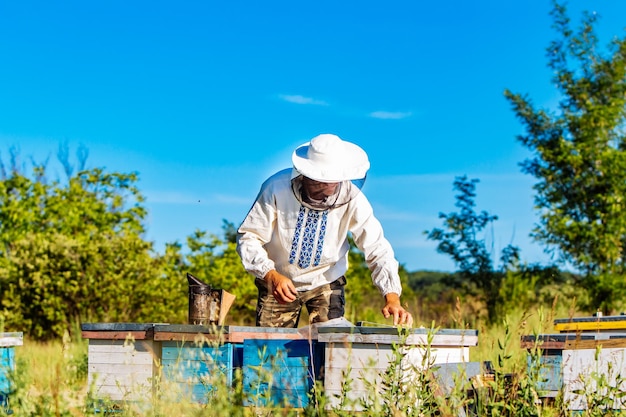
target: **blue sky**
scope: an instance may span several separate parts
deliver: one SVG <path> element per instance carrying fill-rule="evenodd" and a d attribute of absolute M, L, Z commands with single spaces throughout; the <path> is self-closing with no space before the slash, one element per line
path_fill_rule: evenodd
<path fill-rule="evenodd" d="M 6 163 L 10 146 L 18 148 L 22 159 L 54 157 L 60 143 L 67 143 L 73 151 L 81 144 L 89 150 L 88 166 L 123 172 L 137 171 L 149 212 L 147 237 L 160 249 L 164 242 L 182 241 L 197 228 L 221 235 L 223 218 L 237 224 L 243 219 L 263 180 L 275 171 L 290 165 L 292 149 L 320 133 L 334 133 L 365 148 L 372 164 L 364 189 L 400 261 L 409 269 L 455 270 L 450 258 L 436 253 L 434 242 L 427 241 L 423 232 L 442 225 L 438 213 L 456 211 L 452 183 L 458 175 L 478 179 L 476 206 L 500 217 L 486 238 L 496 257 L 509 242 L 520 247 L 525 262 L 545 262 L 542 247 L 527 237 L 536 220 L 532 199 L 533 179 L 521 173 L 517 164 L 529 155 L 514 138 L 523 128 L 503 96 L 504 89 L 528 94 L 537 106 L 551 108 L 558 100 L 546 65 L 545 49 L 556 34 L 551 28 L 550 1 L 367 1 L 169 1 L 0 1 L 0 155 Z M 619 0 L 572 0 L 567 5 L 572 22 L 579 23 L 582 10 L 595 11 L 601 16 L 597 28 L 603 46 L 614 36 L 625 37 L 626 2 Z"/>

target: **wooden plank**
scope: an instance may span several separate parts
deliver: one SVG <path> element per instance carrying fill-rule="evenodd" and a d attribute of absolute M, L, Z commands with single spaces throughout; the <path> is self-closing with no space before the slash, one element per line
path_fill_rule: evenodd
<path fill-rule="evenodd" d="M 160 345 L 148 340 L 144 341 L 137 341 L 133 343 L 127 343 L 121 340 L 106 340 L 90 339 L 88 347 L 88 355 L 94 355 L 100 353 L 110 353 L 122 355 L 137 354 L 149 354 L 159 358 L 160 355 Z"/>
<path fill-rule="evenodd" d="M 114 401 L 144 401 L 150 398 L 152 394 L 151 387 L 139 385 L 131 386 L 127 386 L 115 384 L 111 384 L 94 386 L 91 384 L 88 386 L 93 387 L 93 394 L 96 398 L 103 399 L 107 398 Z"/>
<path fill-rule="evenodd" d="M 223 334 L 228 333 L 228 326 L 211 325 L 189 324 L 155 324 L 154 329 L 155 333 L 163 332 L 186 333 L 196 334 L 200 333 L 205 334 Z"/>
<path fill-rule="evenodd" d="M 565 349 L 571 350 L 578 349 L 595 349 L 596 347 L 611 348 L 626 348 L 626 338 L 616 338 L 614 339 L 605 339 L 591 340 L 569 341 L 565 343 Z"/>
<path fill-rule="evenodd" d="M 230 344 L 215 346 L 199 346 L 192 344 L 182 344 L 178 342 L 163 342 L 162 353 L 162 369 L 164 381 L 171 382 L 187 383 L 195 390 L 206 391 L 212 389 L 211 386 L 222 381 L 229 387 L 232 383 L 234 368 L 234 346 Z M 202 397 L 206 403 L 206 395 Z"/>
<path fill-rule="evenodd" d="M 23 332 L 2 332 L 0 335 L 0 347 L 23 346 Z"/>
<path fill-rule="evenodd" d="M 622 381 L 620 375 L 626 374 L 626 350 L 621 347 L 617 348 L 609 348 L 603 347 L 599 353 L 596 348 L 586 349 L 564 350 L 562 364 L 563 386 L 563 392 L 565 404 L 569 404 L 571 410 L 586 410 L 586 404 L 584 396 L 576 392 L 595 392 L 598 375 L 602 376 L 608 385 L 615 387 L 619 379 L 619 392 L 625 392 L 626 384 Z M 619 393 L 615 393 L 618 397 L 613 404 L 613 409 L 625 409 L 624 405 L 620 404 Z"/>
<path fill-rule="evenodd" d="M 82 331 L 81 334 L 82 338 L 87 339 L 95 339 L 118 340 L 139 340 L 152 339 L 152 330 L 148 331 Z"/>
<path fill-rule="evenodd" d="M 151 367 L 132 365 L 109 365 L 102 367 L 98 364 L 89 366 L 88 381 L 88 385 L 93 391 L 96 398 L 109 398 L 113 400 L 144 400 L 150 397 L 153 391 L 153 380 L 154 373 Z"/>
<path fill-rule="evenodd" d="M 12 390 L 12 382 L 9 376 L 11 372 L 15 370 L 15 350 L 13 346 L 9 347 L 0 347 L 0 394 L 9 394 Z"/>
<path fill-rule="evenodd" d="M 470 329 L 429 329 L 422 327 L 410 329 L 405 329 L 397 327 L 388 326 L 380 327 L 358 326 L 319 326 L 317 329 L 319 333 L 343 333 L 369 335 L 388 335 L 392 336 L 409 335 L 419 335 L 426 336 L 430 334 L 442 336 L 446 336 L 469 337 L 478 336 L 478 331 Z"/>
<path fill-rule="evenodd" d="M 147 331 L 151 329 L 158 324 L 165 324 L 163 323 L 145 323 L 123 322 L 105 322 L 97 323 L 87 322 L 81 324 L 81 331 L 94 331 L 98 332 L 117 331 Z"/>
<path fill-rule="evenodd" d="M 89 341 L 89 348 L 96 350 L 103 351 L 107 349 L 111 349 L 115 350 L 122 349 L 126 350 L 147 351 L 152 351 L 155 347 L 155 343 L 151 340 L 142 340 L 131 342 L 133 341 L 118 340 L 94 339 Z"/>
<path fill-rule="evenodd" d="M 107 363 L 89 363 L 88 368 L 89 372 L 94 374 L 109 375 L 130 376 L 142 374 L 152 377 L 152 367 L 143 364 L 125 363 L 115 363 L 111 364 Z"/>
<path fill-rule="evenodd" d="M 202 343 L 222 343 L 228 340 L 228 335 L 224 334 L 202 333 L 189 333 L 165 331 L 162 331 L 154 333 L 154 340 L 159 341 L 174 341 Z"/>
<path fill-rule="evenodd" d="M 196 381 L 191 382 L 183 381 L 179 382 L 169 381 L 164 381 L 162 386 L 163 392 L 161 399 L 163 401 L 171 403 L 182 402 L 189 402 L 203 404 L 207 403 L 211 395 L 214 395 L 215 387 L 208 385 L 201 384 Z"/>
<path fill-rule="evenodd" d="M 201 347 L 193 346 L 178 346 L 166 345 L 162 347 L 162 362 L 167 360 L 174 361 L 188 360 L 195 361 L 225 361 L 232 357 L 232 344 L 225 344 L 227 345 L 215 346 L 205 346 Z"/>
<path fill-rule="evenodd" d="M 359 343 L 382 344 L 388 345 L 397 344 L 402 340 L 399 336 L 391 334 L 368 334 L 346 333 L 319 333 L 318 338 L 319 342 L 336 343 Z M 477 346 L 478 342 L 478 336 L 436 335 L 432 338 L 431 347 L 456 346 Z M 428 344 L 428 335 L 420 334 L 415 334 L 407 336 L 404 342 L 407 345 L 419 345 L 424 346 Z"/>
<path fill-rule="evenodd" d="M 347 395 L 354 408 L 346 411 L 363 411 L 360 400 L 367 399 L 371 396 L 373 386 L 377 386 L 382 379 L 382 375 L 387 371 L 391 363 L 395 363 L 394 348 L 389 344 L 355 343 L 338 343 L 330 342 L 325 344 L 326 350 L 324 368 L 324 386 L 325 394 L 331 406 L 338 406 L 337 398 L 333 395 L 341 393 L 342 388 L 345 388 L 346 381 L 350 381 L 347 390 Z M 419 345 L 402 345 L 397 352 L 400 356 L 400 372 L 407 381 L 416 377 L 422 365 L 424 355 L 429 354 L 433 365 L 453 364 L 469 362 L 469 347 L 461 346 L 430 347 L 429 350 Z"/>
<path fill-rule="evenodd" d="M 122 355 L 112 352 L 92 352 L 88 359 L 89 363 L 96 364 L 126 364 L 149 365 L 151 366 L 156 358 L 149 354 L 132 352 Z"/>
<path fill-rule="evenodd" d="M 90 370 L 92 371 L 90 381 L 94 381 L 99 385 L 119 385 L 129 387 L 139 384 L 147 384 L 151 386 L 152 382 L 150 380 L 153 376 L 151 370 L 146 370 L 145 367 L 138 367 L 131 365 L 126 365 L 123 367 L 112 368 L 110 367 L 103 369 L 97 366 L 90 366 Z"/>
<path fill-rule="evenodd" d="M 207 387 L 223 382 L 224 385 L 230 386 L 232 382 L 232 369 L 223 364 L 216 363 L 212 364 L 203 363 L 199 362 L 186 364 L 174 363 L 164 363 L 162 369 L 163 380 L 170 382 L 185 383 L 191 385 L 199 385 Z"/>
<path fill-rule="evenodd" d="M 596 315 L 592 316 L 574 317 L 555 319 L 554 322 L 555 324 L 575 322 L 581 323 L 582 322 L 626 322 L 626 315 L 622 314 L 618 315 L 605 316 L 603 315 L 598 316 Z"/>
<path fill-rule="evenodd" d="M 89 339 L 88 352 L 88 380 L 89 386 L 93 391 L 96 398 L 109 398 L 113 400 L 145 400 L 153 391 L 155 382 L 154 377 L 158 375 L 159 371 L 161 352 L 161 342 L 155 342 L 149 339 L 131 341 L 124 339 Z M 110 336 L 115 332 L 109 332 Z"/>
<path fill-rule="evenodd" d="M 604 330 L 626 330 L 626 320 L 620 321 L 597 321 L 575 322 L 571 322 L 555 323 L 555 330 L 563 332 L 591 331 Z"/>
<path fill-rule="evenodd" d="M 386 369 L 389 362 L 393 360 L 394 353 L 391 346 L 387 345 L 354 344 L 350 345 L 335 344 L 326 344 L 325 369 L 332 368 L 344 369 L 348 367 L 364 369 L 365 368 L 375 367 L 379 369 Z M 431 348 L 429 353 L 434 363 L 440 364 L 469 362 L 469 350 L 466 348 Z M 421 364 L 425 349 L 409 347 L 401 350 L 400 354 L 402 355 L 405 361 L 414 364 Z"/>
<path fill-rule="evenodd" d="M 289 339 L 289 336 L 299 334 L 299 329 L 293 328 L 270 327 L 252 326 L 229 326 L 225 329 L 227 333 L 238 333 L 236 332 L 245 333 L 252 333 L 256 332 L 267 333 L 276 333 L 285 336 L 284 339 Z"/>
<path fill-rule="evenodd" d="M 433 334 L 451 336 L 478 336 L 478 330 L 466 329 L 428 329 L 423 327 L 417 328 L 407 329 L 391 326 L 374 327 L 366 326 L 319 326 L 318 329 L 319 333 L 353 333 L 367 335 L 380 334 L 397 336 L 405 333 L 415 335 L 424 335 Z"/>
<path fill-rule="evenodd" d="M 244 405 L 279 406 L 286 406 L 300 408 L 308 405 L 308 394 L 313 385 L 311 366 L 313 361 L 311 355 L 315 350 L 306 340 L 276 339 L 267 340 L 247 339 L 243 342 L 243 379 Z M 266 403 L 268 396 L 270 403 Z"/>
<path fill-rule="evenodd" d="M 532 341 L 523 341 L 519 343 L 522 349 L 532 349 L 537 348 L 543 350 L 553 349 L 556 350 L 561 350 L 565 348 L 565 341 L 542 341 L 536 342 Z"/>
<path fill-rule="evenodd" d="M 350 393 L 371 394 L 370 386 L 378 386 L 382 381 L 382 373 L 377 370 L 371 369 L 351 369 L 350 371 L 346 370 L 341 373 L 334 373 L 338 377 L 327 378 L 324 382 L 324 390 L 327 395 L 330 392 L 341 392 L 345 381 L 344 376 L 347 376 L 351 382 L 349 387 Z"/>
<path fill-rule="evenodd" d="M 226 338 L 227 341 L 234 343 L 242 343 L 246 340 L 307 340 L 304 336 L 297 332 L 293 333 L 282 333 L 270 332 L 261 330 L 259 331 L 240 331 L 229 333 Z"/>
<path fill-rule="evenodd" d="M 242 343 L 246 339 L 270 339 L 274 340 L 283 339 L 291 339 L 295 340 L 305 338 L 298 331 L 298 329 L 288 328 L 254 327 L 256 326 L 211 326 L 184 324 L 177 325 L 154 325 L 154 340 L 169 341 L 195 341 L 203 338 L 209 341 L 215 341 L 221 343 L 229 342 L 236 343 Z"/>
<path fill-rule="evenodd" d="M 539 378 L 537 382 L 537 388 L 541 397 L 551 396 L 553 391 L 559 391 L 562 387 L 562 363 L 562 351 L 559 351 L 559 354 L 551 355 L 543 355 L 539 358 L 540 362 L 539 373 Z M 537 365 L 532 363 L 535 361 L 529 356 L 527 359 L 527 367 L 529 370 Z"/>
<path fill-rule="evenodd" d="M 565 349 L 566 343 L 575 343 L 584 340 L 595 340 L 597 335 L 586 333 L 579 332 L 575 333 L 542 334 L 538 335 L 525 335 L 521 337 L 520 347 L 526 349 L 532 349 L 537 348 L 543 350 L 561 350 Z"/>
<path fill-rule="evenodd" d="M 324 365 L 325 369 L 344 369 L 348 368 L 359 369 L 376 368 L 384 370 L 392 358 L 392 352 L 391 347 L 387 345 L 377 346 L 362 344 L 342 345 L 344 344 L 328 344 L 326 347 L 325 364 Z"/>
<path fill-rule="evenodd" d="M 465 347 L 461 348 L 438 347 L 431 347 L 429 353 L 431 360 L 436 364 L 443 364 L 454 363 L 469 362 L 469 349 Z M 423 359 L 425 353 L 423 349 L 407 349 L 403 360 L 409 363 L 413 366 L 421 366 Z"/>

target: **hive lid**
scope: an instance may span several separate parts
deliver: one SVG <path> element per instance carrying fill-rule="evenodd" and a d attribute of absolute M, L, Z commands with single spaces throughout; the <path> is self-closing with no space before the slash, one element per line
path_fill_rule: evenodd
<path fill-rule="evenodd" d="M 319 333 L 344 333 L 368 335 L 399 335 L 401 328 L 391 327 L 352 326 L 347 327 L 343 326 L 339 327 L 329 326 L 321 326 L 317 329 Z M 426 335 L 432 332 L 433 334 L 438 335 L 467 336 L 478 336 L 478 330 L 466 329 L 438 329 L 436 330 L 424 328 L 414 328 L 409 330 L 409 334 L 422 335 Z"/>
<path fill-rule="evenodd" d="M 593 316 L 577 317 L 557 319 L 554 320 L 555 329 L 561 332 L 590 330 L 594 331 L 601 330 L 609 331 L 612 330 L 619 330 L 626 331 L 626 315 L 615 315 L 613 316 Z"/>
<path fill-rule="evenodd" d="M 136 323 L 116 322 L 111 323 L 81 323 L 81 331 L 145 331 L 150 330 L 154 327 L 155 323 Z"/>
<path fill-rule="evenodd" d="M 0 347 L 21 346 L 23 345 L 23 332 L 0 332 Z"/>

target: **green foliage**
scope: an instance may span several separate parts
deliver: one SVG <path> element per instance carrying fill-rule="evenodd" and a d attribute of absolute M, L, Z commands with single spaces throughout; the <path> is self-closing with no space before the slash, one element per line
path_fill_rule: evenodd
<path fill-rule="evenodd" d="M 597 346 L 594 359 L 594 369 L 580 378 L 580 387 L 571 391 L 578 396 L 581 396 L 585 409 L 581 415 L 585 417 L 604 417 L 619 416 L 623 414 L 622 410 L 617 409 L 626 402 L 626 393 L 623 389 L 626 379 L 621 373 L 621 367 L 612 362 L 602 363 L 602 346 Z"/>
<path fill-rule="evenodd" d="M 479 291 L 485 302 L 489 319 L 494 321 L 496 317 L 496 307 L 502 282 L 505 276 L 505 271 L 517 262 L 519 257 L 519 248 L 509 245 L 502 250 L 500 271 L 494 269 L 491 253 L 487 248 L 483 235 L 487 227 L 497 219 L 496 215 L 491 215 L 485 211 L 478 213 L 474 210 L 476 193 L 475 186 L 477 179 L 468 180 L 466 176 L 455 178 L 454 189 L 458 191 L 455 205 L 460 209 L 460 213 L 452 213 L 448 214 L 440 213 L 439 217 L 443 219 L 446 230 L 437 228 L 426 232 L 427 238 L 438 242 L 437 251 L 449 255 L 458 267 L 462 276 Z"/>
<path fill-rule="evenodd" d="M 431 347 L 436 328 L 431 326 L 424 345 L 405 345 L 408 329 L 398 328 L 399 342 L 392 345 L 389 357 L 389 365 L 374 378 L 370 372 L 362 372 L 366 376 L 343 380 L 337 402 L 329 403 L 323 385 L 317 384 L 306 409 L 283 408 L 270 402 L 265 383 L 285 369 L 266 368 L 258 382 L 260 390 L 255 386 L 244 387 L 241 369 L 235 370 L 231 384 L 222 372 L 208 372 L 198 376 L 206 391 L 205 404 L 191 401 L 191 384 L 180 383 L 174 366 L 169 368 L 169 379 L 162 374 L 155 376 L 155 394 L 142 400 L 114 402 L 98 396 L 93 387 L 87 387 L 87 343 L 79 339 L 39 343 L 30 341 L 16 348 L 17 372 L 11 374 L 12 388 L 9 404 L 14 415 L 40 417 L 90 415 L 101 415 L 104 409 L 117 416 L 193 416 L 216 415 L 249 416 L 257 415 L 324 416 L 479 416 L 572 416 L 572 406 L 560 392 L 555 403 L 541 401 L 542 392 L 538 387 L 543 381 L 541 344 L 526 352 L 517 345 L 519 326 L 508 317 L 496 326 L 486 329 L 485 334 L 493 333 L 495 342 L 489 351 L 474 360 L 494 362 L 494 367 L 487 366 L 480 375 L 469 378 L 460 369 L 452 387 L 439 384 L 437 377 L 438 366 L 434 359 L 438 349 Z M 605 362 L 600 356 L 601 348 L 597 348 L 595 360 L 590 362 L 588 371 L 577 379 L 572 393 L 579 396 L 587 407 L 579 413 L 584 416 L 607 416 L 623 414 L 623 410 L 612 410 L 614 406 L 624 399 L 623 378 L 618 368 Z M 243 399 L 257 392 L 259 401 L 244 408 Z M 212 342 L 199 339 L 196 346 L 220 346 Z M 181 357 L 181 362 L 174 365 L 186 370 L 191 365 Z M 410 363 L 405 360 L 408 353 L 416 353 L 413 349 L 420 349 Z M 218 365 L 207 358 L 205 364 L 208 369 Z M 357 388 L 366 390 L 362 396 L 350 391 Z M 479 334 L 479 345 L 486 344 L 484 337 Z M 135 398 L 132 385 L 126 394 Z M 138 387 L 136 392 L 145 392 L 145 387 Z M 537 315 L 543 323 L 543 315 L 540 310 Z M 535 337 L 541 329 L 533 329 Z M 361 412 L 353 411 L 356 404 Z"/>
<path fill-rule="evenodd" d="M 150 321 L 166 319 L 172 307 L 166 296 L 171 290 L 171 282 L 160 274 L 160 262 L 152 257 L 152 244 L 143 240 L 145 211 L 142 205 L 143 197 L 135 185 L 137 174 L 106 173 L 102 168 L 78 172 L 64 184 L 59 181 L 48 182 L 45 165 L 34 166 L 31 178 L 15 169 L 0 182 L 0 310 L 7 326 L 24 332 L 37 339 L 59 337 L 76 322 L 83 320 L 110 321 Z M 145 302 L 155 299 L 163 299 L 160 304 Z"/>
<path fill-rule="evenodd" d="M 361 321 L 372 322 L 380 322 L 384 320 L 381 311 L 384 306 L 384 299 L 372 282 L 371 271 L 369 270 L 363 253 L 357 248 L 352 239 L 350 239 L 349 268 L 346 274 L 347 284 L 345 288 L 346 306 L 346 318 L 350 321 L 354 323 Z M 406 305 L 406 300 L 410 300 L 414 299 L 414 294 L 408 282 L 409 274 L 403 266 L 399 266 L 399 272 L 400 278 L 403 288 L 402 300 Z"/>
<path fill-rule="evenodd" d="M 418 321 L 422 323 L 435 322 L 438 326 L 446 328 L 465 328 L 466 321 L 458 318 L 464 317 L 477 318 L 483 314 L 483 303 L 471 294 L 476 291 L 467 292 L 467 280 L 459 273 L 448 273 L 433 271 L 415 271 L 408 273 L 408 284 L 414 294 L 415 311 L 419 314 Z"/>
<path fill-rule="evenodd" d="M 35 339 L 43 340 L 61 337 L 66 330 L 74 331 L 80 322 L 158 322 L 187 323 L 188 289 L 185 273 L 192 272 L 215 288 L 222 288 L 234 294 L 236 299 L 228 318 L 236 322 L 253 322 L 256 297 L 256 289 L 250 276 L 244 271 L 235 249 L 233 224 L 224 221 L 225 241 L 199 230 L 187 238 L 187 249 L 177 243 L 167 243 L 163 254 L 154 253 L 152 242 L 144 240 L 146 210 L 143 205 L 144 199 L 137 187 L 138 174 L 109 173 L 99 168 L 79 171 L 72 176 L 73 168 L 66 159 L 61 162 L 69 176 L 65 182 L 50 180 L 46 164 L 34 165 L 29 174 L 17 162 L 17 154 L 12 150 L 10 170 L 0 162 L 2 177 L 0 184 L 0 318 L 7 328 L 22 331 Z M 84 165 L 85 151 L 81 149 L 79 156 Z M 67 157 L 67 148 L 61 148 L 61 154 Z"/>
<path fill-rule="evenodd" d="M 624 250 L 626 239 L 626 143 L 623 129 L 626 115 L 626 39 L 614 38 L 604 54 L 598 46 L 594 28 L 598 16 L 585 12 L 581 27 L 578 31 L 571 30 L 565 7 L 555 2 L 552 14 L 558 37 L 548 48 L 548 66 L 554 73 L 553 81 L 561 97 L 556 115 L 548 110 L 535 108 L 528 97 L 506 90 L 505 94 L 517 116 L 526 127 L 526 133 L 517 139 L 535 155 L 522 163 L 523 171 L 537 178 L 535 204 L 540 216 L 540 223 L 533 232 L 534 239 L 547 245 L 548 249 L 591 277 L 586 283 L 593 288 L 589 308 L 601 307 L 608 312 L 617 310 L 616 300 L 623 300 L 626 295 L 626 288 L 623 284 L 626 268 Z"/>
<path fill-rule="evenodd" d="M 515 373 L 506 371 L 513 356 L 511 351 L 516 348 L 513 344 L 513 333 L 507 318 L 504 322 L 505 332 L 502 338 L 498 339 L 496 353 L 496 365 L 494 366 L 493 377 L 482 389 L 477 390 L 476 404 L 477 415 L 484 416 L 504 417 L 508 416 L 513 417 L 523 416 L 532 417 L 538 417 L 542 415 L 539 399 L 536 388 L 538 382 L 539 374 L 525 375 L 523 369 L 515 369 Z"/>
<path fill-rule="evenodd" d="M 257 294 L 257 290 L 252 276 L 246 272 L 241 263 L 239 256 L 236 251 L 236 245 L 232 233 L 228 231 L 233 229 L 232 224 L 224 221 L 224 230 L 227 241 L 223 241 L 216 236 L 197 230 L 187 238 L 187 245 L 190 251 L 186 258 L 185 264 L 188 271 L 201 280 L 215 288 L 223 289 L 235 295 L 236 299 L 228 315 L 228 321 L 236 323 L 250 323 L 254 322 Z"/>

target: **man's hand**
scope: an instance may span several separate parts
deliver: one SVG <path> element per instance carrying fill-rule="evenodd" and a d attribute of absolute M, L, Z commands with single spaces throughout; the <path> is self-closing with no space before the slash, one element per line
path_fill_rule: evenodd
<path fill-rule="evenodd" d="M 394 325 L 403 325 L 412 326 L 413 320 L 412 315 L 406 310 L 401 306 L 399 295 L 394 293 L 390 293 L 385 296 L 386 304 L 382 310 L 382 315 L 386 318 L 393 316 L 393 321 Z"/>
<path fill-rule="evenodd" d="M 290 303 L 296 300 L 297 291 L 291 279 L 281 274 L 275 270 L 271 270 L 266 274 L 264 278 L 268 286 L 268 290 L 280 304 Z"/>

